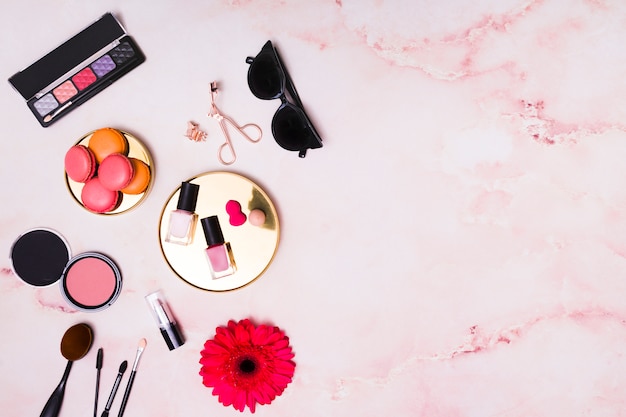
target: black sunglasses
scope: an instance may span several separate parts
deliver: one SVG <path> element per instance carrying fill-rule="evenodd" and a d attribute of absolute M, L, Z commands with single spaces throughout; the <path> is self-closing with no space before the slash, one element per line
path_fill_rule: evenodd
<path fill-rule="evenodd" d="M 251 91 L 258 99 L 269 100 L 280 98 L 282 103 L 274 115 L 272 122 L 272 133 L 277 143 L 285 149 L 292 151 L 299 151 L 299 157 L 304 158 L 308 149 L 322 148 L 322 140 L 305 112 L 301 101 L 290 77 L 271 41 L 267 41 L 258 55 L 254 58 L 249 57 L 245 60 L 250 66 L 248 72 L 248 84 Z"/>

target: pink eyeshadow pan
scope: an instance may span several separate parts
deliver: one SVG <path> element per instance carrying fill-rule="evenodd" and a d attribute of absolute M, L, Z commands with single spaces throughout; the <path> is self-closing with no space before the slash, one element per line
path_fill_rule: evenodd
<path fill-rule="evenodd" d="M 74 85 L 69 79 L 53 90 L 54 95 L 59 102 L 61 104 L 65 102 L 71 98 L 79 92 Z"/>
<path fill-rule="evenodd" d="M 121 289 L 121 277 L 117 268 L 109 259 L 99 254 L 93 253 L 84 254 L 72 261 L 66 270 L 63 286 L 64 294 L 70 302 L 80 309 L 87 310 L 93 310 L 102 308 L 108 306 L 117 298 Z"/>
<path fill-rule="evenodd" d="M 83 90 L 96 81 L 96 76 L 92 70 L 88 67 L 82 70 L 72 77 L 72 80 L 76 86 L 79 90 Z"/>

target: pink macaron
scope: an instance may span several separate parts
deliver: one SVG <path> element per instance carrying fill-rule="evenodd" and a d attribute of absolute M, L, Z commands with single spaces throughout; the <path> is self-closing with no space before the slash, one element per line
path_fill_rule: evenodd
<path fill-rule="evenodd" d="M 94 177 L 85 183 L 81 193 L 81 199 L 85 208 L 96 213 L 104 213 L 109 212 L 118 207 L 121 200 L 121 193 L 117 191 L 113 191 L 104 187 L 101 182 L 99 177 Z"/>
<path fill-rule="evenodd" d="M 128 186 L 133 178 L 134 174 L 134 168 L 132 163 L 128 157 L 119 153 L 115 153 L 106 157 L 101 163 L 98 169 L 98 176 L 103 187 L 104 187 L 112 191 L 118 191 Z"/>
<path fill-rule="evenodd" d="M 65 170 L 69 178 L 74 181 L 83 183 L 85 182 L 94 176 L 96 169 L 96 161 L 93 152 L 85 146 L 81 145 L 75 145 L 68 150 L 65 156 Z"/>

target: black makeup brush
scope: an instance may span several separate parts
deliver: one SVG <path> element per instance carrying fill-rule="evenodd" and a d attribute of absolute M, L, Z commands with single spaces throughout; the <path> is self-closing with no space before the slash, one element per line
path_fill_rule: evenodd
<path fill-rule="evenodd" d="M 97 408 L 98 404 L 99 390 L 101 371 L 103 360 L 103 349 L 99 347 L 97 354 L 96 368 L 97 370 L 96 383 L 95 394 L 94 413 L 94 417 L 97 417 Z"/>
<path fill-rule="evenodd" d="M 127 403 L 134 380 L 139 362 L 141 356 L 147 344 L 146 338 L 142 338 L 139 342 L 135 359 L 129 379 L 122 401 L 119 412 L 118 417 L 122 417 Z"/>
<path fill-rule="evenodd" d="M 106 404 L 105 409 L 100 417 L 108 417 L 109 413 L 111 407 L 118 388 L 120 384 L 122 376 L 126 370 L 128 365 L 125 359 L 121 364 L 110 395 Z"/>

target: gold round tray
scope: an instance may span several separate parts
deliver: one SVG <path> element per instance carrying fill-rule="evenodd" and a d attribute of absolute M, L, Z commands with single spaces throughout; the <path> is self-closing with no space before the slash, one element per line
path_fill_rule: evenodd
<path fill-rule="evenodd" d="M 135 207 L 141 203 L 147 195 L 151 188 L 154 177 L 154 171 L 153 162 L 149 152 L 140 140 L 131 134 L 120 130 L 127 140 L 129 145 L 128 157 L 136 158 L 144 162 L 150 170 L 150 181 L 146 190 L 142 193 L 134 195 L 128 194 L 122 194 L 122 200 L 118 207 L 112 211 L 104 213 L 95 213 L 87 209 L 81 200 L 81 194 L 84 184 L 71 180 L 65 172 L 65 178 L 66 184 L 75 201 L 86 210 L 93 214 L 106 215 L 111 215 L 120 214 L 129 210 Z M 88 146 L 89 140 L 95 131 L 92 131 L 78 140 L 74 145 L 81 145 Z"/>
<path fill-rule="evenodd" d="M 161 212 L 159 226 L 159 240 L 163 256 L 174 273 L 183 280 L 195 287 L 209 291 L 228 291 L 242 287 L 252 282 L 265 272 L 273 259 L 277 249 L 279 240 L 279 223 L 276 209 L 268 196 L 259 186 L 249 179 L 238 174 L 227 172 L 206 172 L 186 181 L 200 185 L 195 212 L 198 216 L 193 242 L 187 247 L 165 241 L 169 225 L 169 215 L 176 208 L 180 191 L 180 186 L 172 193 Z M 205 251 L 207 246 L 200 220 L 213 215 L 217 215 L 226 242 L 230 244 L 237 268 L 233 275 L 216 279 L 212 279 Z M 240 203 L 242 211 L 247 217 L 252 209 L 261 209 L 267 218 L 262 226 L 253 226 L 249 220 L 239 226 L 231 226 L 225 207 L 228 200 L 234 200 Z"/>

